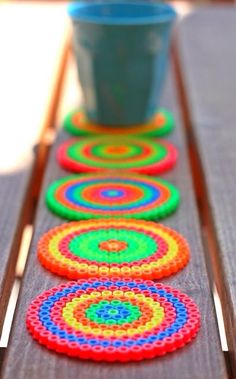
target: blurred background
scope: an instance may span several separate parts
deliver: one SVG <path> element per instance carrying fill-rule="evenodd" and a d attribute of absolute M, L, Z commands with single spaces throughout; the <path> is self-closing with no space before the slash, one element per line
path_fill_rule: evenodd
<path fill-rule="evenodd" d="M 25 164 L 32 156 L 32 146 L 42 141 L 46 129 L 53 123 L 59 124 L 63 114 L 76 97 L 80 102 L 79 88 L 75 89 L 75 82 L 72 90 L 68 91 L 66 96 L 61 96 L 62 81 L 63 72 L 67 77 L 70 69 L 62 70 L 65 65 L 65 57 L 70 32 L 70 27 L 66 9 L 68 2 L 51 0 L 24 1 L 20 0 L 0 0 L 0 101 L 1 105 L 0 114 L 0 128 L 4 136 L 0 141 L 0 172 L 7 172 Z M 234 3 L 236 0 L 195 0 L 189 1 L 175 0 L 170 2 L 177 10 L 180 19 L 198 7 L 207 5 L 213 6 L 221 4 Z M 63 99 L 61 107 L 56 107 L 59 98 Z M 56 121 L 53 120 L 55 108 L 58 109 Z M 11 135 L 15 135 L 14 142 Z M 74 93 L 70 97 L 69 92 Z M 73 66 L 70 62 L 69 67 Z"/>
<path fill-rule="evenodd" d="M 0 0 L 0 105 L 0 128 L 3 138 L 0 139 L 0 172 L 10 172 L 23 167 L 32 159 L 33 146 L 45 142 L 52 141 L 52 125 L 59 125 L 66 112 L 77 102 L 81 101 L 81 95 L 76 76 L 72 61 L 69 57 L 70 26 L 66 10 L 68 2 L 51 0 L 24 1 L 20 0 Z M 214 6 L 221 4 L 234 3 L 236 0 L 196 0 L 189 1 L 175 0 L 170 2 L 176 9 L 180 19 L 199 7 L 207 5 Z"/>

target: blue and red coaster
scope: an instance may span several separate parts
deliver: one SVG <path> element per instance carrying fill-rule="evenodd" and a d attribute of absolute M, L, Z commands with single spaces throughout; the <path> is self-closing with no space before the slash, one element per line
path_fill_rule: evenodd
<path fill-rule="evenodd" d="M 33 300 L 28 310 L 26 320 L 27 327 L 34 339 L 51 350 L 74 357 L 99 361 L 137 361 L 161 356 L 182 347 L 195 337 L 200 327 L 200 316 L 198 308 L 188 296 L 177 290 L 168 286 L 150 281 L 136 280 L 112 279 L 89 279 L 66 283 L 44 292 Z"/>
<path fill-rule="evenodd" d="M 155 175 L 159 174 L 170 169 L 175 165 L 177 158 L 177 149 L 169 142 L 162 140 L 151 140 L 142 138 L 126 137 L 99 136 L 93 137 L 68 140 L 58 147 L 57 157 L 61 166 L 66 169 L 73 172 L 92 172 L 114 170 L 131 171 L 137 173 Z"/>
<path fill-rule="evenodd" d="M 49 209 L 58 215 L 66 219 L 72 220 L 76 220 L 96 218 L 105 218 L 118 217 L 157 220 L 165 217 L 175 211 L 179 204 L 180 200 L 179 191 L 171 184 L 164 180 L 140 175 L 121 175 L 77 175 L 65 177 L 58 180 L 51 184 L 46 193 L 46 202 Z"/>
<path fill-rule="evenodd" d="M 172 114 L 164 108 L 158 110 L 154 116 L 149 122 L 145 124 L 129 126 L 119 127 L 99 125 L 89 121 L 86 116 L 82 109 L 78 109 L 71 112 L 67 115 L 64 122 L 64 126 L 65 130 L 72 134 L 76 136 L 93 135 L 112 135 L 116 136 L 119 135 L 126 136 L 136 135 L 148 137 L 161 137 L 171 132 L 174 128 L 174 120 Z"/>

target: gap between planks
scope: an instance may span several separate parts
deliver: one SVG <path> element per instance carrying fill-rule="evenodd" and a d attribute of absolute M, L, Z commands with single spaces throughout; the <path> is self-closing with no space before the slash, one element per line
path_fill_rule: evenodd
<path fill-rule="evenodd" d="M 199 216 L 203 244 L 205 256 L 206 265 L 215 308 L 216 316 L 222 348 L 224 355 L 229 378 L 233 378 L 232 368 L 225 329 L 226 320 L 225 320 L 222 306 L 223 302 L 224 284 L 223 274 L 221 270 L 218 258 L 219 250 L 214 228 L 213 221 L 209 206 L 209 202 L 207 188 L 204 178 L 203 170 L 199 156 L 199 152 L 194 140 L 194 133 L 190 115 L 189 106 L 185 90 L 178 51 L 176 38 L 172 45 L 171 53 L 175 78 L 177 85 L 177 98 L 179 102 L 183 126 L 185 128 L 187 145 L 191 170 L 193 178 L 193 184 Z"/>

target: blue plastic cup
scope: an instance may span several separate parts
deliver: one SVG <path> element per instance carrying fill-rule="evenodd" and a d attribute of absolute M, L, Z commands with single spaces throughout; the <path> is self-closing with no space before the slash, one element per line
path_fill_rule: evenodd
<path fill-rule="evenodd" d="M 171 28 L 176 17 L 174 9 L 167 4 L 146 2 L 140 1 L 85 2 L 73 3 L 69 5 L 69 14 L 73 22 L 74 47 L 80 81 L 84 97 L 85 109 L 88 118 L 93 122 L 106 125 L 118 125 L 141 124 L 147 122 L 154 114 L 158 106 L 168 64 L 168 56 Z"/>

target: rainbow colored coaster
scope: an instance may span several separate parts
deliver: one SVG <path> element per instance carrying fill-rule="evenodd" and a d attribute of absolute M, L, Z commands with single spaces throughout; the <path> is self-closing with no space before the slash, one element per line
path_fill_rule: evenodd
<path fill-rule="evenodd" d="M 163 355 L 184 346 L 195 337 L 200 327 L 200 316 L 198 308 L 188 296 L 173 288 L 152 281 L 116 279 L 95 279 L 81 280 L 60 285 L 44 292 L 33 300 L 28 310 L 26 320 L 27 327 L 31 334 L 39 343 L 56 352 L 79 358 L 100 361 L 126 361 L 148 359 Z"/>
<path fill-rule="evenodd" d="M 177 158 L 177 150 L 173 145 L 165 141 L 152 141 L 147 139 L 124 137 L 116 137 L 104 136 L 102 137 L 94 137 L 68 140 L 61 145 L 58 150 L 57 155 L 58 160 L 62 167 L 70 171 L 77 172 L 92 172 L 115 169 L 135 172 L 145 174 L 158 174 L 170 169 L 175 165 Z"/>
<path fill-rule="evenodd" d="M 67 223 L 54 228 L 47 233 L 43 235 L 38 244 L 38 257 L 43 266 L 55 273 L 73 279 L 93 277 L 118 277 L 152 279 L 158 279 L 172 274 L 183 268 L 189 260 L 189 247 L 185 239 L 177 232 L 163 225 L 152 222 L 138 220 L 112 219 L 91 220 Z"/>
<path fill-rule="evenodd" d="M 87 119 L 82 109 L 78 109 L 69 113 L 66 117 L 64 122 L 64 126 L 65 130 L 72 134 L 76 136 L 80 136 L 92 134 L 96 134 L 121 135 L 140 135 L 150 137 L 161 137 L 171 132 L 174 128 L 174 120 L 172 114 L 168 111 L 164 109 L 160 109 L 152 119 L 151 121 L 145 124 L 139 125 L 119 127 L 107 126 L 95 124 Z"/>
<path fill-rule="evenodd" d="M 124 175 L 120 174 L 119 176 L 112 175 L 79 175 L 69 176 L 60 179 L 51 184 L 46 193 L 46 202 L 49 209 L 58 215 L 66 219 L 75 220 L 106 217 L 104 218 L 119 217 L 145 219 L 161 219 L 174 212 L 178 206 L 180 201 L 179 192 L 175 187 L 166 181 L 159 179 L 138 175 Z"/>

